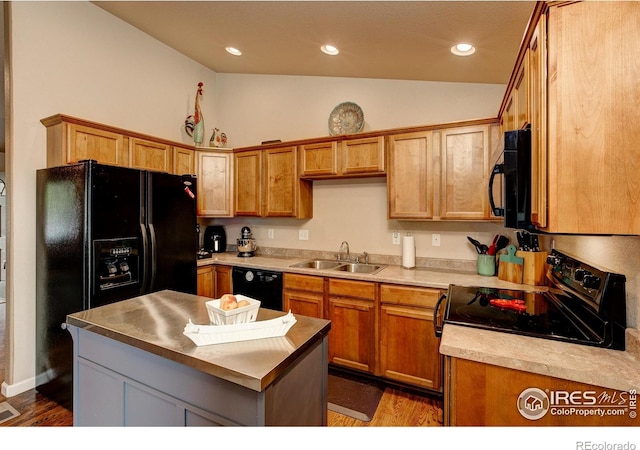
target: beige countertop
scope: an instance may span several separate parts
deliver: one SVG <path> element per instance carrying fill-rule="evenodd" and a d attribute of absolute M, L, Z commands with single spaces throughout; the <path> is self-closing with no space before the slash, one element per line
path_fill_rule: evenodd
<path fill-rule="evenodd" d="M 442 354 L 584 383 L 620 390 L 640 389 L 640 329 L 627 329 L 626 340 L 626 351 L 618 351 L 556 341 L 445 324 L 440 349 Z M 311 275 L 347 278 L 357 280 L 400 284 L 445 289 L 451 284 L 474 286 L 519 289 L 532 287 L 499 280 L 497 276 L 487 277 L 478 275 L 474 272 L 445 268 L 420 268 L 408 269 L 395 265 L 389 265 L 376 274 L 355 274 L 332 270 L 321 270 L 289 267 L 292 265 L 312 258 L 258 256 L 247 258 L 238 257 L 236 253 L 226 253 L 215 254 L 210 258 L 198 261 L 198 266 L 213 264 L 248 267 Z M 541 290 L 546 287 L 535 287 Z"/>
<path fill-rule="evenodd" d="M 350 273 L 334 270 L 325 270 L 291 267 L 291 265 L 311 259 L 311 258 L 290 257 L 290 258 L 266 256 L 238 257 L 236 253 L 225 252 L 227 253 L 215 253 L 212 258 L 206 258 L 198 261 L 198 266 L 217 264 L 244 267 L 320 276 L 351 279 L 365 281 L 392 283 L 434 288 L 447 289 L 450 284 L 456 284 L 474 286 L 510 288 L 522 288 L 522 285 L 499 280 L 497 276 L 488 277 L 479 275 L 474 272 L 443 268 L 420 268 L 406 269 L 400 266 L 389 265 L 375 274 L 366 274 Z"/>
<path fill-rule="evenodd" d="M 626 337 L 627 351 L 612 350 L 550 340 L 447 324 L 443 328 L 440 351 L 444 355 L 564 379 L 612 389 L 627 391 L 640 389 L 640 361 L 635 355 L 640 335 L 636 330 L 628 329 Z"/>
<path fill-rule="evenodd" d="M 67 315 L 67 323 L 132 346 L 259 392 L 264 390 L 281 374 L 308 348 L 329 332 L 330 321 L 302 316 L 296 316 L 297 321 L 285 336 L 239 342 L 202 346 L 197 346 L 182 333 L 189 319 L 195 324 L 210 324 L 205 304 L 210 298 L 166 290 Z M 260 308 L 257 321 L 281 317 L 285 313 Z"/>

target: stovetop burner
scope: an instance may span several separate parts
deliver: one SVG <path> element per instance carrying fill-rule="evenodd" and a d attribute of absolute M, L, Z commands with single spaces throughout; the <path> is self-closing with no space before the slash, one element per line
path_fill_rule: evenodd
<path fill-rule="evenodd" d="M 571 341 L 585 341 L 595 344 L 599 342 L 599 337 L 579 330 L 572 320 L 564 314 L 544 293 L 535 291 L 520 291 L 458 286 L 450 286 L 449 293 L 453 300 L 448 305 L 445 322 L 448 323 L 539 337 L 549 337 Z"/>
<path fill-rule="evenodd" d="M 548 259 L 550 286 L 539 290 L 534 287 L 515 290 L 468 286 L 450 285 L 446 298 L 447 300 L 443 323 L 466 326 L 609 348 L 624 350 L 624 332 L 626 325 L 625 276 L 596 268 L 567 255 L 554 250 Z M 441 328 L 436 327 L 436 335 L 441 334 Z"/>

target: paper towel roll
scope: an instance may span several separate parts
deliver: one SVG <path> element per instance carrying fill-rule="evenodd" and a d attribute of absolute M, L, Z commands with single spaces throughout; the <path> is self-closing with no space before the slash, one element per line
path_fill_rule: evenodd
<path fill-rule="evenodd" d="M 403 241 L 402 266 L 405 268 L 415 268 L 415 241 L 413 236 L 408 235 L 403 238 Z"/>

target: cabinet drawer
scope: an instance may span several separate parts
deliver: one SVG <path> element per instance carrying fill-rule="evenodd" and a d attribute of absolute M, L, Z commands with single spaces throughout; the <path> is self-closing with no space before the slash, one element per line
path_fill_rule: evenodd
<path fill-rule="evenodd" d="M 329 279 L 329 294 L 333 296 L 343 296 L 373 300 L 375 299 L 375 283 L 354 281 L 338 279 Z"/>
<path fill-rule="evenodd" d="M 308 276 L 295 274 L 285 273 L 284 276 L 284 289 L 294 289 L 307 291 L 318 292 L 322 293 L 324 290 L 324 281 L 322 277 Z"/>
<path fill-rule="evenodd" d="M 380 287 L 380 301 L 384 303 L 423 307 L 434 308 L 442 292 L 441 290 L 428 288 L 422 288 L 382 284 Z"/>

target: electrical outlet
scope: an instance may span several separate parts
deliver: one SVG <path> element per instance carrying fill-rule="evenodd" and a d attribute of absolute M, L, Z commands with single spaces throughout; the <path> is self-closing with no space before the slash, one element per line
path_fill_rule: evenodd
<path fill-rule="evenodd" d="M 400 243 L 400 236 L 399 232 L 395 231 L 394 231 L 392 236 L 392 243 L 395 245 L 399 245 Z"/>
<path fill-rule="evenodd" d="M 274 239 L 274 229 L 268 229 L 268 239 Z"/>
<path fill-rule="evenodd" d="M 309 230 L 304 229 L 300 229 L 302 230 L 299 230 L 299 240 L 309 240 Z"/>
<path fill-rule="evenodd" d="M 441 238 L 440 234 L 432 234 L 432 246 L 436 247 L 441 245 Z"/>

